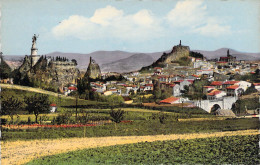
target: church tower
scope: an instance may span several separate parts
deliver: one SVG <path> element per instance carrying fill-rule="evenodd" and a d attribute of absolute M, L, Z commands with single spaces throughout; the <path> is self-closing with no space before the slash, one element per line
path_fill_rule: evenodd
<path fill-rule="evenodd" d="M 38 37 L 38 35 L 37 37 L 35 33 L 32 39 L 31 55 L 31 67 L 32 67 L 36 64 L 40 57 L 41 56 L 37 54 L 38 49 L 37 49 L 36 45 L 36 41 Z"/>

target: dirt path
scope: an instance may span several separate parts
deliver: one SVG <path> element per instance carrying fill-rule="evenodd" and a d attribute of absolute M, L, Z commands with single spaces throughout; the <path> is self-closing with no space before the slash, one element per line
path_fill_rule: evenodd
<path fill-rule="evenodd" d="M 106 137 L 84 138 L 77 138 L 57 139 L 49 140 L 51 139 L 43 140 L 22 141 L 8 142 L 1 142 L 2 154 L 2 159 L 1 161 L 2 165 L 23 164 L 30 161 L 30 160 L 38 158 L 43 156 L 52 155 L 60 153 L 82 149 L 88 148 L 92 148 L 106 146 L 125 144 L 141 142 L 147 141 L 149 142 L 166 140 L 187 139 L 203 138 L 214 137 L 231 136 L 238 135 L 254 135 L 259 134 L 259 130 L 245 130 L 241 131 L 232 131 L 224 132 L 206 133 L 184 134 L 161 135 L 147 136 L 124 136 Z"/>

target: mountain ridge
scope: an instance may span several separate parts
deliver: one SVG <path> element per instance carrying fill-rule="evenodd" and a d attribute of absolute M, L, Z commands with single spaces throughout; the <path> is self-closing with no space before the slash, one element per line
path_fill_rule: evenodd
<path fill-rule="evenodd" d="M 119 51 L 121 50 L 107 51 L 102 50 L 86 54 L 82 53 L 66 53 L 57 51 L 46 54 L 46 56 L 49 56 L 53 57 L 60 56 L 65 57 L 71 60 L 72 59 L 76 59 L 78 63 L 77 67 L 81 70 L 86 70 L 89 63 L 89 60 L 90 56 L 101 66 L 104 64 L 108 64 L 119 60 L 127 58 L 135 54 L 146 54 L 153 58 L 153 62 L 160 58 L 163 54 L 165 52 L 169 52 L 172 50 L 168 50 L 160 52 L 145 53 L 135 52 Z M 230 54 L 236 56 L 238 61 L 239 60 L 250 60 L 248 61 L 260 60 L 260 51 L 259 53 L 255 53 L 241 52 L 234 49 L 226 48 L 222 48 L 215 50 L 211 51 L 203 50 L 190 50 L 192 51 L 202 53 L 207 59 L 211 59 L 218 58 L 221 56 L 226 56 L 226 53 L 228 49 L 230 50 Z M 23 60 L 24 56 L 14 55 L 6 55 L 5 54 L 4 59 L 8 61 L 19 61 Z"/>

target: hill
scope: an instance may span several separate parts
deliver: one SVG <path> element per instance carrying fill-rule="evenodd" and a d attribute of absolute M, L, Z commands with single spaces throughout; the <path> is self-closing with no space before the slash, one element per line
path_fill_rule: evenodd
<path fill-rule="evenodd" d="M 247 60 L 249 61 L 260 60 L 260 53 L 250 53 L 235 51 L 237 50 L 226 48 L 220 48 L 222 49 L 218 49 L 214 51 L 195 50 L 193 50 L 193 51 L 201 53 L 208 59 L 212 59 L 221 57 L 222 56 L 226 56 L 227 52 L 228 49 L 229 49 L 230 53 L 232 56 L 236 56 L 236 59 L 239 60 Z"/>
<path fill-rule="evenodd" d="M 78 63 L 78 68 L 85 71 L 88 67 L 89 61 L 90 56 L 94 58 L 99 65 L 101 66 L 104 64 L 115 62 L 119 60 L 124 59 L 136 54 L 143 54 L 145 53 L 118 51 L 95 51 L 97 52 L 87 53 L 89 54 L 73 53 L 53 52 L 46 55 L 49 56 L 53 57 L 60 56 L 65 57 L 71 60 L 72 59 L 76 59 Z M 228 49 L 230 50 L 230 54 L 236 56 L 238 61 L 239 60 L 250 60 L 248 61 L 260 60 L 260 53 L 252 53 L 240 52 L 233 49 Z M 226 51 L 227 53 L 228 48 L 223 48 L 212 51 L 198 50 L 190 50 L 193 51 L 198 52 L 203 54 L 207 59 L 211 59 L 218 58 L 221 56 L 226 56 Z M 24 56 L 18 55 L 17 56 L 13 55 L 5 55 L 4 58 L 8 64 L 12 67 L 10 64 L 14 61 L 15 68 L 16 67 L 17 69 L 17 65 L 21 65 L 23 63 L 19 62 L 24 58 Z M 162 56 L 164 52 L 169 54 L 172 50 L 167 50 L 163 52 L 146 53 L 144 54 L 148 55 L 153 58 L 153 62 L 157 60 Z M 108 66 L 106 66 L 105 70 L 109 70 Z M 145 62 L 143 66 L 147 66 Z M 132 61 L 135 63 L 137 60 Z"/>
<path fill-rule="evenodd" d="M 141 69 L 144 65 L 145 66 L 152 64 L 154 61 L 154 60 L 150 55 L 141 53 L 142 54 L 135 54 L 127 58 L 118 60 L 113 62 L 108 63 L 101 65 L 101 70 L 105 72 L 109 71 L 114 72 L 118 72 L 120 73 L 133 71 Z"/>

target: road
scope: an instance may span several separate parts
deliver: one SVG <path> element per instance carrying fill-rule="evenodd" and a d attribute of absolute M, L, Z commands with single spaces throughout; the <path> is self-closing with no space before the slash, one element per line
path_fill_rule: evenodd
<path fill-rule="evenodd" d="M 223 132 L 205 133 L 183 134 L 160 135 L 144 136 L 123 136 L 105 137 L 83 138 L 46 139 L 42 140 L 20 141 L 8 142 L 1 142 L 2 154 L 2 159 L 1 161 L 2 165 L 23 164 L 28 162 L 31 160 L 50 155 L 83 149 L 100 147 L 107 146 L 127 144 L 134 143 L 143 142 L 147 141 L 148 142 L 168 140 L 185 139 L 205 138 L 214 137 L 232 136 L 239 135 L 255 135 L 259 134 L 259 130 L 243 130 L 239 131 L 231 131 Z"/>

